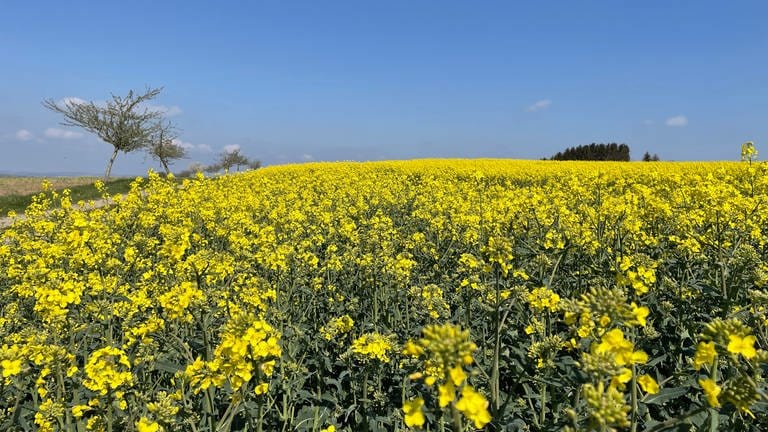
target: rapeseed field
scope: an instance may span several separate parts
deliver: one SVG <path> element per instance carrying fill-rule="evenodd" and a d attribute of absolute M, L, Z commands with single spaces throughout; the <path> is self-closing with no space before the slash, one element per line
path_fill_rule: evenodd
<path fill-rule="evenodd" d="M 271 167 L 246 173 L 178 181 L 152 174 L 108 207 L 76 208 L 67 193 L 43 192 L 0 238 L 0 430 L 79 431 L 457 431 L 767 430 L 766 390 L 768 302 L 768 165 L 750 161 L 738 163 L 624 163 L 486 160 L 417 160 L 400 162 L 320 163 Z"/>

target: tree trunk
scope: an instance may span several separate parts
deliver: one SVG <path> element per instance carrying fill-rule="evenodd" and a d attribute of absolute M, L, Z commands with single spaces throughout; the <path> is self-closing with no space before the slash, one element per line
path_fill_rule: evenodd
<path fill-rule="evenodd" d="M 116 146 L 107 166 L 106 172 L 105 175 L 105 181 L 108 181 L 110 178 L 112 166 L 117 156 L 118 152 L 118 148 Z"/>
<path fill-rule="evenodd" d="M 170 170 L 165 159 L 161 158 L 160 159 L 160 160 L 165 170 L 167 176 L 168 175 L 170 174 Z"/>

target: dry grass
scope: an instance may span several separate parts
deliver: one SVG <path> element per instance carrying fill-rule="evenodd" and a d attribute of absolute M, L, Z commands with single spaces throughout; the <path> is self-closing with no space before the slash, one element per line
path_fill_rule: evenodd
<path fill-rule="evenodd" d="M 99 177 L 52 177 L 48 178 L 40 177 L 0 177 L 0 196 L 17 195 L 28 195 L 37 193 L 42 190 L 42 182 L 46 179 L 52 183 L 54 189 L 59 189 L 70 188 L 74 186 L 90 184 L 96 181 Z"/>

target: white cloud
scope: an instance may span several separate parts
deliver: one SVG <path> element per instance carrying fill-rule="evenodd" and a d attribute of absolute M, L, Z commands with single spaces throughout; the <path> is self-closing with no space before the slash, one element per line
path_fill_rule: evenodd
<path fill-rule="evenodd" d="M 82 99 L 75 97 L 66 97 L 59 101 L 59 104 L 65 106 L 71 104 L 75 104 L 75 105 L 88 103 L 88 102 Z"/>
<path fill-rule="evenodd" d="M 224 146 L 223 151 L 225 153 L 232 153 L 240 150 L 240 145 L 236 144 L 230 144 L 232 145 L 228 145 Z"/>
<path fill-rule="evenodd" d="M 15 134 L 16 139 L 17 139 L 21 141 L 27 141 L 33 138 L 33 134 L 27 130 L 26 129 L 22 129 L 18 131 Z"/>
<path fill-rule="evenodd" d="M 207 152 L 211 152 L 212 148 L 206 144 L 200 144 L 196 145 L 188 142 L 185 142 L 179 139 L 174 139 L 173 144 L 177 145 L 189 151 Z"/>
<path fill-rule="evenodd" d="M 171 144 L 181 147 L 186 150 L 190 150 L 195 148 L 195 146 L 194 145 L 190 143 L 184 142 L 178 139 L 173 139 Z"/>
<path fill-rule="evenodd" d="M 168 107 L 165 113 L 166 115 L 170 117 L 174 116 L 179 115 L 183 112 L 182 111 L 180 107 L 173 105 L 175 106 Z"/>
<path fill-rule="evenodd" d="M 45 130 L 44 134 L 46 137 L 60 139 L 72 139 L 81 137 L 82 135 L 81 133 L 63 129 L 55 128 L 49 128 Z"/>
<path fill-rule="evenodd" d="M 314 156 L 310 154 L 304 154 L 300 157 L 302 157 L 302 160 L 306 161 L 310 161 L 314 160 Z"/>
<path fill-rule="evenodd" d="M 665 123 L 667 126 L 674 127 L 683 127 L 687 125 L 688 124 L 688 120 L 686 116 L 682 115 L 678 115 L 667 119 Z"/>
<path fill-rule="evenodd" d="M 530 112 L 534 112 L 548 108 L 552 103 L 552 101 L 548 99 L 543 99 L 545 100 L 540 100 L 531 105 L 526 108 L 526 111 Z"/>

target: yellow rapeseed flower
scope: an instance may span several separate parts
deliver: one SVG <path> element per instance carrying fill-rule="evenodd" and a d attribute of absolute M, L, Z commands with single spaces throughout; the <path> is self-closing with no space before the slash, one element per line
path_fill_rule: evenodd
<path fill-rule="evenodd" d="M 621 369 L 619 374 L 612 377 L 611 381 L 610 386 L 615 388 L 624 389 L 624 385 L 632 379 L 632 370 L 625 367 Z"/>
<path fill-rule="evenodd" d="M 343 316 L 331 319 L 329 322 L 320 329 L 320 333 L 325 339 L 329 341 L 335 338 L 337 335 L 349 332 L 354 327 L 354 321 L 348 314 Z"/>
<path fill-rule="evenodd" d="M 414 357 L 418 357 L 424 353 L 424 349 L 413 341 L 409 339 L 403 347 L 403 353 L 410 356 Z"/>
<path fill-rule="evenodd" d="M 261 383 L 257 385 L 256 385 L 254 389 L 254 393 L 257 395 L 261 395 L 266 393 L 268 391 L 269 385 L 268 383 Z"/>
<path fill-rule="evenodd" d="M 646 320 L 650 312 L 649 308 L 642 306 L 638 307 L 638 306 L 634 301 L 631 304 L 633 314 L 639 325 L 644 326 L 646 325 Z"/>
<path fill-rule="evenodd" d="M 702 388 L 704 392 L 709 405 L 716 408 L 720 407 L 718 397 L 722 390 L 722 388 L 713 380 L 709 378 L 704 379 L 699 379 L 698 382 Z"/>
<path fill-rule="evenodd" d="M 156 422 L 150 420 L 145 417 L 141 417 L 139 421 L 136 424 L 137 432 L 161 432 L 165 430 L 161 425 Z"/>
<path fill-rule="evenodd" d="M 729 335 L 729 342 L 727 348 L 728 351 L 735 354 L 742 354 L 745 358 L 750 359 L 756 355 L 756 351 L 754 347 L 756 340 L 755 336 L 751 335 L 744 337 L 736 335 Z"/>
<path fill-rule="evenodd" d="M 545 287 L 540 287 L 532 290 L 527 294 L 526 299 L 532 309 L 539 311 L 547 310 L 551 312 L 555 312 L 559 309 L 560 295 Z"/>
<path fill-rule="evenodd" d="M 404 402 L 403 408 L 405 424 L 410 427 L 420 427 L 424 425 L 425 421 L 425 417 L 423 411 L 424 399 L 420 397 Z"/>
<path fill-rule="evenodd" d="M 655 379 L 648 375 L 642 375 L 637 378 L 637 381 L 640 385 L 643 391 L 649 394 L 657 394 L 659 391 L 659 386 Z"/>
<path fill-rule="evenodd" d="M 442 408 L 447 406 L 454 401 L 456 388 L 451 382 L 447 382 L 438 386 L 438 405 Z"/>
<path fill-rule="evenodd" d="M 606 327 L 610 324 L 611 320 L 609 316 L 605 315 L 600 318 L 599 323 L 601 327 Z"/>
<path fill-rule="evenodd" d="M 2 368 L 2 374 L 4 378 L 16 375 L 21 372 L 21 367 L 22 363 L 21 359 L 16 359 L 12 360 L 4 360 L 0 361 L 0 368 Z"/>
<path fill-rule="evenodd" d="M 470 386 L 467 385 L 462 388 L 461 398 L 456 404 L 456 408 L 463 413 L 466 417 L 474 422 L 475 427 L 479 429 L 482 428 L 491 421 L 491 417 L 488 408 L 489 403 L 483 395 L 477 392 Z"/>
<path fill-rule="evenodd" d="M 646 353 L 642 351 L 635 351 L 632 342 L 625 339 L 622 329 L 615 328 L 601 336 L 601 342 L 595 348 L 596 353 L 613 353 L 616 360 L 616 364 L 621 366 L 646 363 L 648 361 L 648 357 Z"/>
<path fill-rule="evenodd" d="M 703 366 L 708 366 L 712 365 L 717 354 L 715 348 L 715 342 L 711 341 L 709 342 L 699 342 L 693 360 L 695 369 L 698 370 Z"/>
<path fill-rule="evenodd" d="M 82 383 L 86 388 L 104 395 L 121 387 L 129 385 L 133 382 L 133 377 L 130 371 L 130 363 L 125 352 L 118 348 L 114 347 L 105 347 L 93 352 L 89 357 L 85 367 L 85 373 L 87 377 Z"/>
<path fill-rule="evenodd" d="M 81 418 L 84 414 L 87 411 L 92 409 L 90 406 L 86 405 L 76 405 L 72 407 L 72 412 L 73 416 L 77 419 Z"/>
<path fill-rule="evenodd" d="M 459 365 L 454 367 L 449 370 L 449 374 L 454 385 L 459 386 L 467 379 L 467 375 L 464 371 L 462 366 Z"/>
<path fill-rule="evenodd" d="M 384 336 L 378 333 L 368 333 L 361 336 L 352 343 L 352 351 L 364 359 L 376 359 L 387 364 L 390 360 L 389 355 L 395 348 L 395 335 Z"/>

